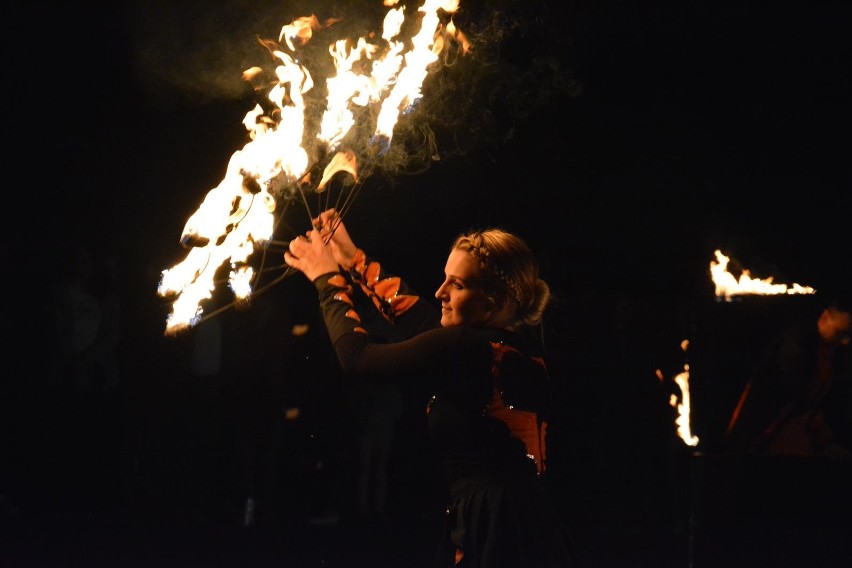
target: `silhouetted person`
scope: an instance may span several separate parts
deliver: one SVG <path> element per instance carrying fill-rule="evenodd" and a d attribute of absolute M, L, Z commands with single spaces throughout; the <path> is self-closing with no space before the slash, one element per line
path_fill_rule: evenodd
<path fill-rule="evenodd" d="M 119 392 L 121 377 L 117 348 L 121 339 L 121 300 L 116 288 L 117 257 L 98 258 L 85 245 L 77 244 L 69 247 L 63 254 L 61 275 L 54 288 L 52 311 L 54 340 L 51 345 L 48 388 L 52 403 L 45 418 L 51 425 L 52 453 L 48 458 L 47 468 L 55 460 L 54 471 L 66 505 L 86 507 L 103 503 L 103 499 L 112 491 L 121 467 L 122 435 Z"/>
<path fill-rule="evenodd" d="M 106 392 L 118 387 L 119 375 L 116 350 L 120 337 L 121 306 L 114 288 L 115 258 L 110 258 L 99 266 L 95 266 L 95 259 L 89 249 L 81 244 L 70 248 L 63 260 L 65 269 L 54 290 L 54 299 L 55 348 L 52 370 L 53 386 L 59 390 L 81 393 Z"/>
<path fill-rule="evenodd" d="M 779 334 L 759 361 L 732 414 L 726 433 L 728 449 L 735 454 L 816 458 L 849 461 L 852 438 L 852 349 L 850 345 L 850 309 L 847 300 L 836 300 L 829 303 L 800 325 L 794 325 Z"/>

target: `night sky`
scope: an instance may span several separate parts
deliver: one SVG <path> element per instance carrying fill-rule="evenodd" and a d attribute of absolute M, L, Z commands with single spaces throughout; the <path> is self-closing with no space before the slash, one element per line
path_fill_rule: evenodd
<path fill-rule="evenodd" d="M 676 347 L 713 295 L 708 266 L 717 247 L 757 277 L 830 289 L 848 288 L 850 272 L 850 65 L 852 7 L 846 2 L 653 2 L 547 0 L 518 2 L 462 0 L 458 26 L 477 38 L 478 51 L 427 79 L 421 115 L 435 136 L 439 157 L 422 170 L 380 172 L 365 181 L 346 221 L 357 242 L 429 295 L 440 282 L 446 250 L 455 234 L 472 227 L 501 226 L 523 235 L 542 258 L 543 276 L 554 289 L 557 368 L 581 375 L 605 368 L 636 378 L 625 395 L 655 396 L 652 371 L 659 364 L 674 373 L 681 361 Z M 81 240 L 99 254 L 117 257 L 123 278 L 128 340 L 161 356 L 172 340 L 163 337 L 169 304 L 155 295 L 160 272 L 184 258 L 179 236 L 187 219 L 223 175 L 230 155 L 248 142 L 242 120 L 257 98 L 239 78 L 243 69 L 269 59 L 254 37 L 276 37 L 281 25 L 312 11 L 322 18 L 341 14 L 353 20 L 381 10 L 380 2 L 166 1 L 123 1 L 102 8 L 86 5 L 13 2 L 11 30 L 6 36 L 7 205 L 13 209 L 5 227 L 15 245 L 6 254 L 32 288 L 16 294 L 15 308 L 24 311 L 47 291 L 66 244 Z M 578 396 L 624 387 L 616 379 L 604 386 L 577 388 Z M 619 436 L 617 427 L 584 433 Z M 419 132 L 415 113 L 406 135 Z M 631 408 L 621 426 L 642 414 Z M 38 333 L 38 317 L 23 326 Z M 394 143 L 415 145 L 402 134 Z M 283 228 L 275 238 L 291 238 Z"/>

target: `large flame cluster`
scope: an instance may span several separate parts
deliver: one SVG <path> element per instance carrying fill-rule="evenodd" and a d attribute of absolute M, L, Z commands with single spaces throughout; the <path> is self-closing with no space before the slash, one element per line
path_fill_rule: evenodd
<path fill-rule="evenodd" d="M 189 251 L 182 262 L 163 271 L 157 294 L 173 299 L 172 310 L 167 320 L 166 333 L 174 333 L 196 324 L 201 319 L 203 302 L 212 298 L 217 270 L 230 263 L 229 285 L 237 300 L 249 298 L 255 273 L 248 261 L 250 256 L 273 237 L 275 211 L 281 201 L 295 197 L 295 192 L 323 192 L 334 175 L 344 172 L 358 182 L 358 152 L 347 145 L 348 135 L 357 129 L 369 128 L 372 133 L 369 144 L 374 157 L 390 149 L 395 125 L 422 97 L 421 88 L 431 66 L 437 61 L 442 50 L 453 41 L 464 53 L 470 48 L 465 36 L 454 27 L 451 17 L 458 9 L 458 0 L 425 0 L 416 11 L 394 6 L 397 0 L 385 0 L 386 11 L 380 35 L 334 40 L 327 48 L 335 72 L 325 80 L 325 95 L 322 113 L 315 121 L 307 99 L 317 92 L 311 72 L 302 59 L 304 47 L 321 31 L 331 30 L 340 20 L 330 19 L 322 22 L 314 15 L 302 17 L 282 27 L 277 41 L 261 40 L 276 62 L 273 79 L 261 67 L 253 67 L 243 72 L 243 79 L 266 94 L 267 104 L 257 104 L 243 119 L 250 142 L 231 156 L 224 178 L 207 195 L 185 225 L 180 241 Z M 400 36 L 407 18 L 413 21 L 411 37 Z M 318 165 L 322 171 L 321 179 L 314 185 L 310 174 Z"/>

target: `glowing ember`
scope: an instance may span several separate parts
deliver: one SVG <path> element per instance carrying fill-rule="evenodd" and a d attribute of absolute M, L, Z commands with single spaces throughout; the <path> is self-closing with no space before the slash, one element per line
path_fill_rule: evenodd
<path fill-rule="evenodd" d="M 715 287 L 715 294 L 717 298 L 723 298 L 728 302 L 733 296 L 744 295 L 809 294 L 815 293 L 815 289 L 808 286 L 802 286 L 795 283 L 790 286 L 783 284 L 775 284 L 772 277 L 764 279 L 752 279 L 750 272 L 744 269 L 737 280 L 727 269 L 730 258 L 724 255 L 720 250 L 715 250 L 716 262 L 710 261 L 710 270 Z"/>
<path fill-rule="evenodd" d="M 687 446 L 693 447 L 698 444 L 699 438 L 693 435 L 691 431 L 690 420 L 690 410 L 691 406 L 689 388 L 689 364 L 684 364 L 683 371 L 675 376 L 673 380 L 680 390 L 680 398 L 675 394 L 670 395 L 669 404 L 673 407 L 677 409 L 678 415 L 675 421 L 677 428 L 677 433 Z M 685 353 L 689 344 L 688 340 L 681 341 L 681 348 Z M 658 368 L 656 375 L 661 382 L 665 379 L 662 373 Z"/>
<path fill-rule="evenodd" d="M 327 91 L 322 105 L 310 104 L 316 96 L 312 74 L 302 61 L 307 55 L 299 51 L 316 36 L 340 21 L 336 18 L 320 22 L 314 15 L 299 18 L 282 28 L 277 41 L 261 40 L 276 62 L 273 80 L 259 67 L 251 67 L 241 76 L 257 90 L 263 90 L 274 108 L 268 112 L 258 103 L 243 119 L 250 141 L 230 159 L 223 181 L 210 191 L 185 226 L 180 241 L 189 251 L 182 263 L 163 271 L 157 294 L 174 299 L 165 332 L 174 333 L 199 323 L 202 313 L 201 303 L 211 298 L 216 285 L 214 274 L 226 263 L 230 263 L 229 285 L 238 301 L 251 297 L 254 272 L 248 264 L 250 256 L 272 239 L 275 213 L 279 203 L 294 198 L 297 192 L 322 192 L 336 174 L 345 172 L 357 183 L 359 156 L 378 157 L 390 148 L 396 122 L 420 100 L 422 83 L 443 49 L 453 43 L 466 53 L 470 44 L 449 19 L 458 9 L 458 0 L 425 0 L 419 9 L 389 8 L 385 16 L 380 41 L 373 33 L 355 40 L 336 39 L 327 49 L 335 74 L 324 81 Z M 354 140 L 366 126 L 372 134 L 365 152 Z M 315 166 L 323 166 L 320 184 L 311 189 L 311 173 Z M 412 37 L 400 37 L 406 18 L 414 21 Z M 314 118 L 308 108 L 321 108 L 321 117 Z M 394 6 L 397 0 L 384 0 L 386 6 Z"/>

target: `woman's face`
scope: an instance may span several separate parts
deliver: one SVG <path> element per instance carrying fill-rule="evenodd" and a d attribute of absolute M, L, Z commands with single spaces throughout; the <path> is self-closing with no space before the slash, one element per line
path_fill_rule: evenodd
<path fill-rule="evenodd" d="M 491 313 L 493 301 L 489 300 L 480 285 L 479 270 L 475 261 L 469 253 L 458 249 L 453 249 L 448 257 L 445 268 L 445 279 L 434 295 L 441 303 L 441 326 L 446 327 L 461 325 L 477 326 L 485 323 Z"/>
<path fill-rule="evenodd" d="M 845 345 L 849 343 L 849 333 L 852 326 L 852 316 L 849 311 L 844 311 L 834 308 L 826 308 L 822 313 L 818 321 L 818 331 L 821 337 L 827 342 L 838 342 Z"/>

